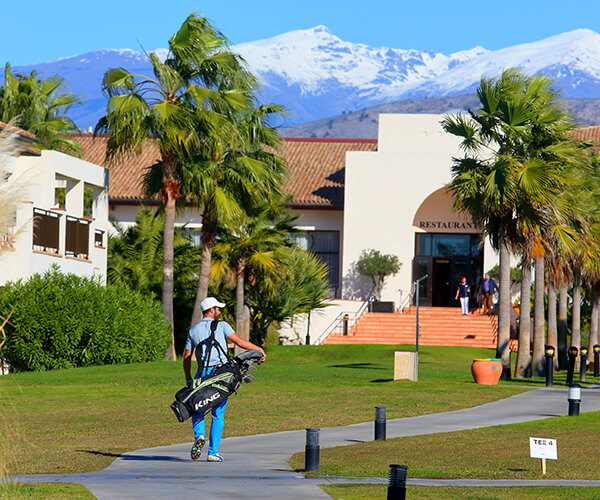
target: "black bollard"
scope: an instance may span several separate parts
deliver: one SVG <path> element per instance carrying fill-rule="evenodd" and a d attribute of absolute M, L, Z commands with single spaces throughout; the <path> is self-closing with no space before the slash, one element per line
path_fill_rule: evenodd
<path fill-rule="evenodd" d="M 316 428 L 307 428 L 306 431 L 305 462 L 305 471 L 319 471 L 319 456 L 320 452 L 319 443 L 319 433 L 320 429 Z"/>
<path fill-rule="evenodd" d="M 545 345 L 545 351 L 546 367 L 545 371 L 546 375 L 546 386 L 549 387 L 553 386 L 553 359 L 555 351 L 554 347 L 549 345 Z"/>
<path fill-rule="evenodd" d="M 587 363 L 587 357 L 588 349 L 584 346 L 582 346 L 580 350 L 580 379 L 581 383 L 586 381 Z"/>
<path fill-rule="evenodd" d="M 573 382 L 575 364 L 578 352 L 578 348 L 574 346 L 570 346 L 568 350 L 568 366 L 567 377 L 566 382 L 567 386 L 571 385 Z"/>
<path fill-rule="evenodd" d="M 568 411 L 568 416 L 579 416 L 580 411 L 581 393 L 581 386 L 578 384 L 573 384 L 569 386 L 568 397 L 568 404 L 569 402 Z"/>
<path fill-rule="evenodd" d="M 349 316 L 348 314 L 344 314 L 343 319 L 343 335 L 346 336 L 348 335 L 348 324 Z"/>
<path fill-rule="evenodd" d="M 374 439 L 384 441 L 386 440 L 386 407 L 382 406 L 377 406 L 376 409 L 374 432 Z"/>
<path fill-rule="evenodd" d="M 390 467 L 389 482 L 387 494 L 387 500 L 405 500 L 406 496 L 406 479 L 408 466 L 393 464 Z"/>
<path fill-rule="evenodd" d="M 594 377 L 596 378 L 600 377 L 600 345 L 596 344 L 593 346 L 594 358 Z"/>

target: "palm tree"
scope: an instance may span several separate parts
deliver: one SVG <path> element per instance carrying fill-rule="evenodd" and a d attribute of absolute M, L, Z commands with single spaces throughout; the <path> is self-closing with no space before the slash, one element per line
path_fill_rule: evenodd
<path fill-rule="evenodd" d="M 284 110 L 280 105 L 264 105 L 253 109 L 241 116 L 230 116 L 231 121 L 235 124 L 239 134 L 239 141 L 231 147 L 224 148 L 221 158 L 195 157 L 184 164 L 183 174 L 185 191 L 202 207 L 202 261 L 198 283 L 198 288 L 192 321 L 192 326 L 201 319 L 200 304 L 207 294 L 211 267 L 212 250 L 217 239 L 217 228 L 219 223 L 237 225 L 251 211 L 264 204 L 264 200 L 279 199 L 282 195 L 282 186 L 287 174 L 286 162 L 274 152 L 280 148 L 280 137 L 276 129 L 269 122 Z"/>
<path fill-rule="evenodd" d="M 231 226 L 221 241 L 214 247 L 217 258 L 212 261 L 212 274 L 217 282 L 229 282 L 235 286 L 236 308 L 236 332 L 243 338 L 249 341 L 250 335 L 249 314 L 245 298 L 245 285 L 248 277 L 252 281 L 259 273 L 266 275 L 278 272 L 279 263 L 277 257 L 277 249 L 291 245 L 290 235 L 296 231 L 292 223 L 298 218 L 292 215 L 277 202 L 269 199 L 257 215 L 250 217 L 244 217 L 236 226 Z"/>
<path fill-rule="evenodd" d="M 540 75 L 530 77 L 517 70 L 505 70 L 499 78 L 483 79 L 477 92 L 482 107 L 476 112 L 446 117 L 442 123 L 446 131 L 461 138 L 465 156 L 454 161 L 449 189 L 456 199 L 455 208 L 460 211 L 466 211 L 490 238 L 492 245 L 500 253 L 500 294 L 497 356 L 502 358 L 503 377 L 510 378 L 510 354 L 508 343 L 510 330 L 509 275 L 509 247 L 518 252 L 530 247 L 532 241 L 547 227 L 554 227 L 557 220 L 562 220 L 559 210 L 563 205 L 553 203 L 564 186 L 564 179 L 560 174 L 573 149 L 566 140 L 566 134 L 573 122 L 557 102 L 557 95 L 551 88 L 551 79 Z M 562 236 L 570 233 L 566 231 L 556 232 Z"/>
<path fill-rule="evenodd" d="M 169 55 L 162 63 L 154 53 L 149 55 L 153 70 L 153 77 L 133 74 L 122 68 L 110 69 L 104 75 L 102 87 L 108 98 L 106 113 L 96 125 L 95 133 L 108 133 L 107 152 L 108 159 L 140 151 L 144 143 L 151 140 L 158 144 L 161 160 L 157 165 L 161 173 L 161 197 L 165 210 L 164 229 L 162 297 L 163 313 L 173 325 L 173 242 L 176 202 L 180 197 L 181 173 L 182 161 L 195 154 L 211 157 L 219 154 L 218 145 L 224 141 L 223 137 L 234 137 L 235 133 L 224 113 L 229 109 L 247 106 L 248 98 L 245 87 L 232 87 L 232 83 L 242 82 L 247 74 L 240 58 L 230 52 L 226 38 L 211 26 L 208 20 L 192 14 L 184 22 L 179 30 L 169 41 Z"/>
<path fill-rule="evenodd" d="M 520 378 L 529 377 L 531 373 L 530 338 L 531 334 L 531 315 L 530 307 L 531 285 L 531 263 L 529 258 L 524 258 L 522 265 L 521 292 L 519 315 L 519 338 L 517 358 L 517 362 L 515 372 L 515 377 Z"/>
<path fill-rule="evenodd" d="M 80 103 L 79 97 L 68 93 L 64 92 L 66 85 L 65 80 L 57 75 L 50 78 L 44 79 L 37 71 L 32 71 L 29 75 L 13 74 L 10 65 L 6 62 L 4 77 L 4 85 L 0 87 L 0 121 L 6 123 L 13 122 L 21 128 L 36 135 L 36 141 L 35 146 L 41 149 L 53 149 L 82 157 L 82 152 L 80 146 L 66 134 L 79 131 L 73 121 L 65 116 L 72 105 Z"/>

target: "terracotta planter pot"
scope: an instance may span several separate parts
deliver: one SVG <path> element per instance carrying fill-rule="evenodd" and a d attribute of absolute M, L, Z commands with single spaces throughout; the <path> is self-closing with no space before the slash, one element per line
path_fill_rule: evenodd
<path fill-rule="evenodd" d="M 496 385 L 501 377 L 502 371 L 501 359 L 486 358 L 488 359 L 474 359 L 471 366 L 471 370 L 475 383 L 486 385 Z"/>

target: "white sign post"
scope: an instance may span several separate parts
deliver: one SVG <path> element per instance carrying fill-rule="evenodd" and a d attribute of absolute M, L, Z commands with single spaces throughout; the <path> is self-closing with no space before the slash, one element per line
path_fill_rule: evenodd
<path fill-rule="evenodd" d="M 555 439 L 539 438 L 530 437 L 530 456 L 533 458 L 541 458 L 542 474 L 546 475 L 546 459 L 557 459 L 557 443 Z"/>

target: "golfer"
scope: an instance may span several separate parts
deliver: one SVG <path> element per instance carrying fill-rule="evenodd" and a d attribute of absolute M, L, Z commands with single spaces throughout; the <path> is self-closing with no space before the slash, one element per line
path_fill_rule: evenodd
<path fill-rule="evenodd" d="M 192 353 L 198 345 L 203 343 L 202 350 L 202 358 L 204 362 L 203 373 L 196 373 L 195 379 L 203 377 L 211 373 L 214 369 L 227 361 L 226 356 L 213 346 L 209 355 L 207 347 L 211 333 L 210 326 L 213 320 L 217 320 L 225 304 L 218 301 L 213 297 L 208 297 L 200 303 L 204 318 L 189 331 L 183 355 L 183 367 L 187 385 L 192 384 L 191 369 Z M 224 414 L 227 403 L 227 399 L 211 410 L 212 416 L 207 462 L 222 462 L 223 458 L 218 452 L 224 425 Z M 224 352 L 227 352 L 227 342 L 230 341 L 243 349 L 260 351 L 263 355 L 259 362 L 260 364 L 267 358 L 263 349 L 248 341 L 241 339 L 226 322 L 219 322 L 215 332 L 215 339 L 222 347 Z M 192 416 L 192 421 L 195 439 L 194 444 L 191 449 L 191 459 L 196 460 L 200 459 L 202 449 L 205 443 L 205 421 L 203 412 Z M 207 359 L 210 365 L 206 366 Z"/>

